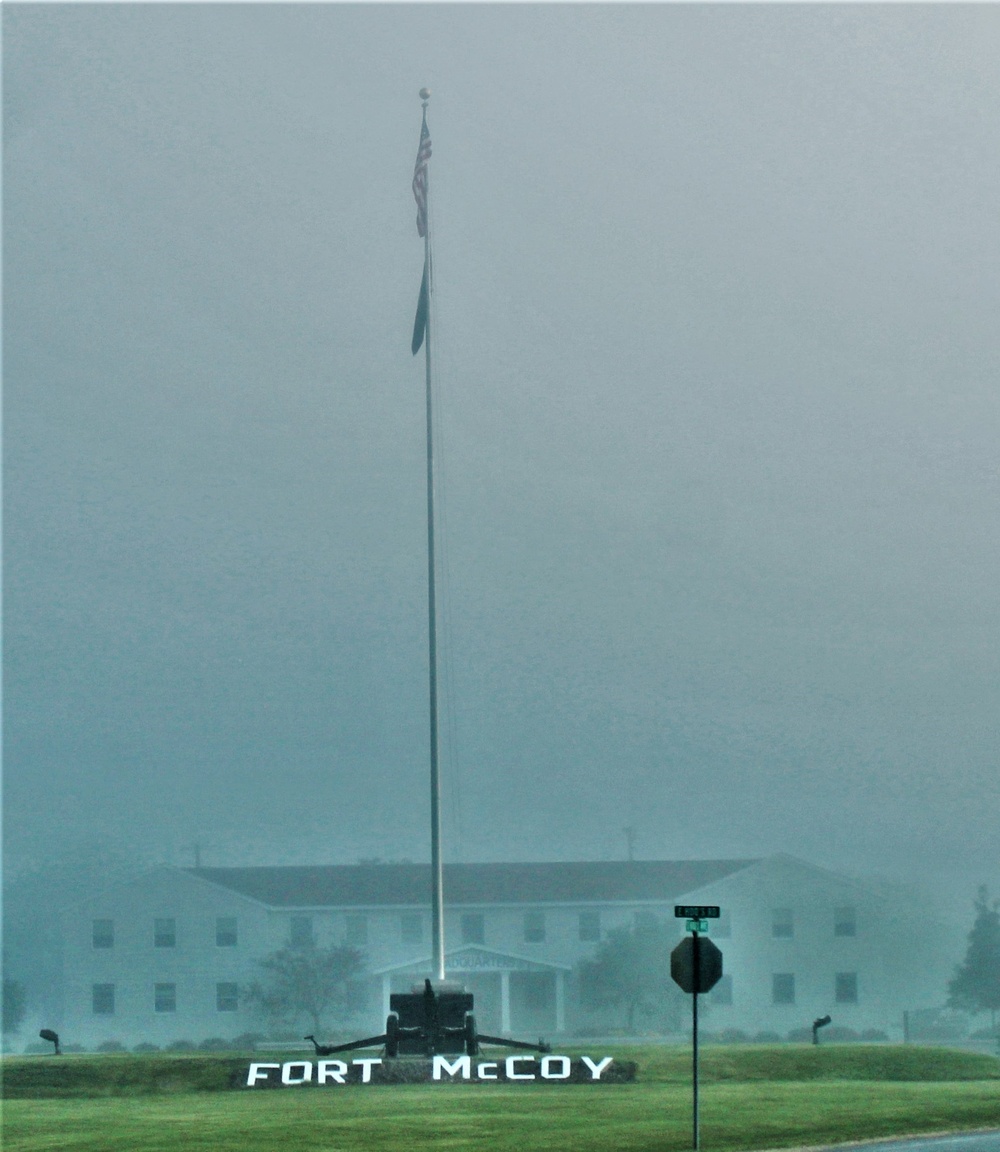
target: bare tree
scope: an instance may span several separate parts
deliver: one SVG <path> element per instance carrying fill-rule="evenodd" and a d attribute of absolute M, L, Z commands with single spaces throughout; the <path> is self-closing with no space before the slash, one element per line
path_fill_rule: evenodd
<path fill-rule="evenodd" d="M 630 1032 L 635 1030 L 637 1015 L 643 1017 L 647 1028 L 650 1023 L 672 1032 L 680 1026 L 681 994 L 670 978 L 670 950 L 677 942 L 676 928 L 650 916 L 641 918 L 632 929 L 613 929 L 599 946 L 593 959 L 581 961 L 577 969 L 581 1000 L 584 1008 L 597 1009 L 613 1008 L 623 1012 L 626 1026 Z"/>
<path fill-rule="evenodd" d="M 258 962 L 266 974 L 263 981 L 253 983 L 246 991 L 244 999 L 272 1018 L 305 1015 L 311 1022 L 314 1034 L 321 1032 L 324 1019 L 345 1019 L 360 1005 L 363 990 L 360 977 L 364 969 L 364 959 L 360 952 L 348 945 L 324 949 L 312 945 L 300 948 L 284 948 L 269 955 Z"/>

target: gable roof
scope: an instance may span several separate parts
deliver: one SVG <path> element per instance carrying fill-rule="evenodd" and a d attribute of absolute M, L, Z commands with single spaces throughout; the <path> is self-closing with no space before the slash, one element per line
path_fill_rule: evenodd
<path fill-rule="evenodd" d="M 494 864 L 444 864 L 444 886 L 447 905 L 669 901 L 757 863 L 755 859 L 732 860 L 639 861 Z M 274 907 L 354 907 L 428 905 L 432 872 L 430 864 L 365 864 L 359 865 L 291 866 L 228 868 L 191 868 L 184 871 Z"/>

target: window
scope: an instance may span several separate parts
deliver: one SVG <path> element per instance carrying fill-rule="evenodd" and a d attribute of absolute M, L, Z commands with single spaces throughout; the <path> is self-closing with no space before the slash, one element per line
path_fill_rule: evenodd
<path fill-rule="evenodd" d="M 837 1003 L 854 1004 L 858 1002 L 857 973 L 853 972 L 843 972 L 835 974 L 835 999 Z"/>
<path fill-rule="evenodd" d="M 238 938 L 237 931 L 237 921 L 235 917 L 217 917 L 216 922 L 216 946 L 221 947 L 236 947 Z"/>
<path fill-rule="evenodd" d="M 400 922 L 401 942 L 405 944 L 418 944 L 422 942 L 422 915 L 409 913 L 401 915 Z"/>
<path fill-rule="evenodd" d="M 776 938 L 791 938 L 794 934 L 793 913 L 791 908 L 779 908 L 772 911 L 772 936 Z"/>
<path fill-rule="evenodd" d="M 856 933 L 856 916 L 854 906 L 844 906 L 835 908 L 834 921 L 834 935 L 841 937 L 854 937 Z"/>
<path fill-rule="evenodd" d="M 579 918 L 579 941 L 588 942 L 600 941 L 601 935 L 600 912 L 596 910 L 580 911 Z"/>
<path fill-rule="evenodd" d="M 468 913 L 461 916 L 461 933 L 463 943 L 484 944 L 485 938 L 484 917 L 482 913 Z"/>
<path fill-rule="evenodd" d="M 345 943 L 357 947 L 367 946 L 368 941 L 368 920 L 366 916 L 360 915 L 352 915 L 346 917 L 345 938 Z"/>
<path fill-rule="evenodd" d="M 114 921 L 110 919 L 94 919 L 92 927 L 92 944 L 95 949 L 109 949 L 114 947 Z"/>
<path fill-rule="evenodd" d="M 159 918 L 154 921 L 154 946 L 159 947 L 167 947 L 172 948 L 176 946 L 176 922 L 174 918 Z"/>
<path fill-rule="evenodd" d="M 729 911 L 721 910 L 719 918 L 708 921 L 710 935 L 718 939 L 727 939 L 731 937 L 731 920 Z"/>
<path fill-rule="evenodd" d="M 221 982 L 216 984 L 216 992 L 217 1012 L 234 1012 L 238 1010 L 238 984 L 229 982 Z"/>
<path fill-rule="evenodd" d="M 727 1005 L 733 1004 L 732 976 L 728 974 L 724 974 L 711 991 L 711 1000 L 712 1004 Z"/>
<path fill-rule="evenodd" d="M 293 915 L 290 919 L 290 943 L 293 948 L 311 947 L 314 943 L 313 928 L 313 920 L 311 916 L 303 915 Z"/>
<path fill-rule="evenodd" d="M 92 1012 L 96 1015 L 113 1015 L 115 1011 L 115 984 L 101 983 L 92 985 Z"/>
<path fill-rule="evenodd" d="M 795 978 L 793 974 L 781 973 L 772 975 L 772 1004 L 795 1004 Z"/>
<path fill-rule="evenodd" d="M 544 912 L 538 911 L 529 911 L 524 914 L 524 941 L 531 943 L 540 943 L 545 941 L 546 935 L 545 919 Z"/>
<path fill-rule="evenodd" d="M 176 985 L 172 983 L 155 983 L 154 988 L 154 1008 L 157 1013 L 176 1012 Z"/>

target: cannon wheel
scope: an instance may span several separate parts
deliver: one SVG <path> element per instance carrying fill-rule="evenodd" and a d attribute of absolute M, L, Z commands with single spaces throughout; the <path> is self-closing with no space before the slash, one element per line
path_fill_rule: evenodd
<path fill-rule="evenodd" d="M 470 1056 L 477 1056 L 479 1053 L 479 1044 L 475 1018 L 472 1013 L 466 1013 L 464 1024 L 466 1053 Z"/>
<path fill-rule="evenodd" d="M 386 1056 L 392 1058 L 398 1057 L 399 1051 L 399 1017 L 394 1013 L 387 1016 L 385 1046 Z"/>

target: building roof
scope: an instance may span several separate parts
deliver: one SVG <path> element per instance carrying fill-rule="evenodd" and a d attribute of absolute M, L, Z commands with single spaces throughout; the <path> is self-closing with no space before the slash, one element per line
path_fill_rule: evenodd
<path fill-rule="evenodd" d="M 718 860 L 444 864 L 445 901 L 449 905 L 668 901 L 701 888 L 758 862 L 756 860 Z M 273 907 L 352 907 L 428 905 L 432 872 L 429 864 L 385 864 L 219 868 L 191 868 L 184 871 Z"/>

